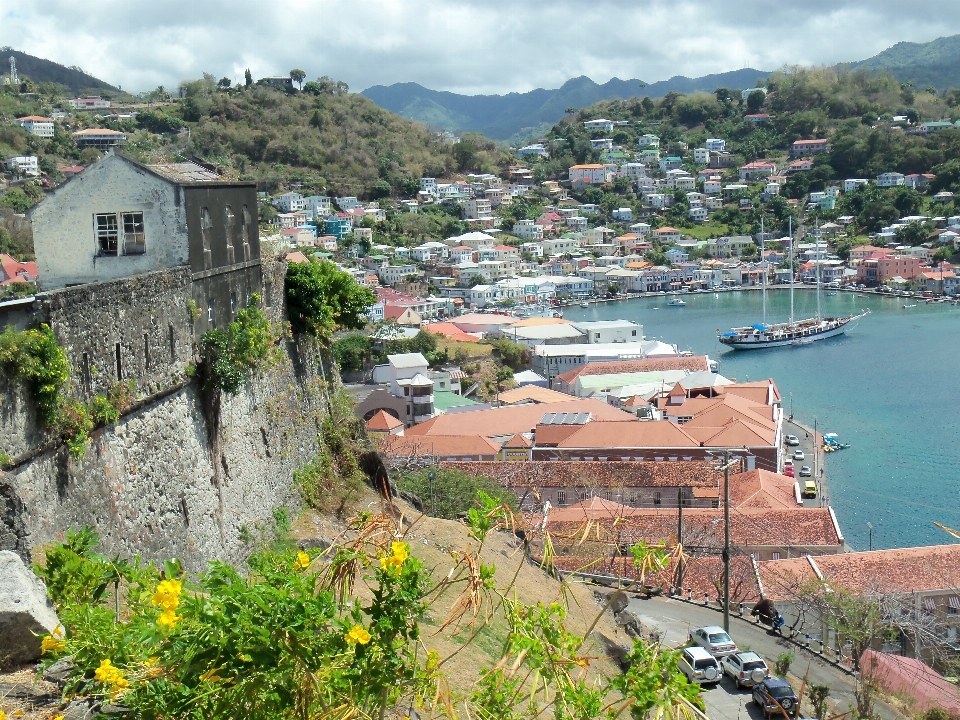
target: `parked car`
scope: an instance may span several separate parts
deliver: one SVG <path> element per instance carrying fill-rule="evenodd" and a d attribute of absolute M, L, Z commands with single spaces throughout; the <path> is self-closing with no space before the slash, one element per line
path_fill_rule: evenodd
<path fill-rule="evenodd" d="M 765 661 L 757 653 L 750 651 L 742 651 L 727 656 L 721 662 L 721 667 L 725 676 L 732 678 L 737 688 L 751 687 L 767 678 L 769 671 Z"/>
<path fill-rule="evenodd" d="M 793 459 L 799 461 L 801 461 L 805 459 L 805 455 L 803 451 L 801 450 L 796 450 L 793 455 Z"/>
<path fill-rule="evenodd" d="M 799 474 L 801 478 L 802 477 L 812 477 L 812 472 L 810 466 L 802 466 Z"/>
<path fill-rule="evenodd" d="M 807 480 L 804 484 L 802 495 L 805 498 L 817 498 L 817 490 L 816 483 L 811 480 Z"/>
<path fill-rule="evenodd" d="M 719 683 L 723 676 L 721 668 L 716 658 L 703 648 L 698 646 L 684 648 L 678 662 L 678 667 L 691 683 L 714 684 Z"/>
<path fill-rule="evenodd" d="M 794 435 L 786 435 L 785 440 L 785 444 L 789 446 L 799 446 L 800 442 L 798 437 Z"/>
<path fill-rule="evenodd" d="M 738 648 L 730 636 L 720 626 L 707 626 L 690 631 L 690 640 L 695 644 L 706 650 L 712 655 L 717 658 L 721 658 L 738 651 Z"/>
<path fill-rule="evenodd" d="M 798 697 L 790 685 L 785 681 L 779 678 L 768 678 L 754 685 L 752 700 L 755 704 L 760 706 L 767 718 L 774 714 L 781 716 L 784 711 L 791 717 L 797 717 L 799 709 Z"/>
<path fill-rule="evenodd" d="M 784 474 L 787 477 L 793 478 L 795 477 L 793 465 L 784 469 Z"/>

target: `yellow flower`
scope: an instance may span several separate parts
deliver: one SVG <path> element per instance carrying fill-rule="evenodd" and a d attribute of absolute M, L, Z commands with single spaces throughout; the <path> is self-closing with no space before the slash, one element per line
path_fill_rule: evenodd
<path fill-rule="evenodd" d="M 0 720 L 6 720 L 7 716 L 5 712 L 1 710 L 0 711 Z"/>
<path fill-rule="evenodd" d="M 365 645 L 369 643 L 371 639 L 371 634 L 360 625 L 356 625 L 344 636 L 349 643 L 356 643 L 361 645 Z"/>
<path fill-rule="evenodd" d="M 392 548 L 393 554 L 380 559 L 381 568 L 385 571 L 392 574 L 399 574 L 402 565 L 408 559 L 409 555 L 408 546 L 402 542 L 392 542 Z"/>
<path fill-rule="evenodd" d="M 47 635 L 49 636 L 44 636 L 41 642 L 41 649 L 43 654 L 50 652 L 59 652 L 63 650 L 65 646 L 64 641 L 60 638 Z"/>
<path fill-rule="evenodd" d="M 158 626 L 172 630 L 181 618 L 181 616 L 177 615 L 171 610 L 165 610 L 158 616 L 157 623 Z"/>
<path fill-rule="evenodd" d="M 179 605 L 182 592 L 182 582 L 174 579 L 161 581 L 158 585 L 157 589 L 152 598 L 153 605 L 162 609 L 157 621 L 158 626 L 172 630 L 181 618 L 175 612 Z"/>
<path fill-rule="evenodd" d="M 131 685 L 124 675 L 122 670 L 112 665 L 112 662 L 108 659 L 104 659 L 95 672 L 95 679 L 100 682 L 110 687 L 110 692 L 111 696 L 118 696 L 123 689 L 127 688 Z"/>
<path fill-rule="evenodd" d="M 309 555 L 303 551 L 299 551 L 294 565 L 296 570 L 303 570 L 307 569 L 310 565 L 311 561 Z"/>

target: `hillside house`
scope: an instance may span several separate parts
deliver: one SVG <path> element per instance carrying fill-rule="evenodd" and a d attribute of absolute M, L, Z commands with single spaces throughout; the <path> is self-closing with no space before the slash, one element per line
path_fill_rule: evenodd
<path fill-rule="evenodd" d="M 52 139 L 54 136 L 54 121 L 50 118 L 39 116 L 28 116 L 17 118 L 14 122 L 29 133 L 42 138 Z"/>
<path fill-rule="evenodd" d="M 793 143 L 791 147 L 791 156 L 797 158 L 829 152 L 830 148 L 828 141 L 825 139 L 811 139 L 807 140 L 798 140 Z"/>

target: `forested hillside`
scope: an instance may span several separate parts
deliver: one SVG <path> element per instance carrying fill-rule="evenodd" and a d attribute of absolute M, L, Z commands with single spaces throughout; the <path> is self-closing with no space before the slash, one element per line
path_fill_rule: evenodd
<path fill-rule="evenodd" d="M 7 70 L 8 58 L 12 56 L 16 59 L 18 74 L 22 80 L 29 80 L 37 83 L 46 82 L 58 84 L 76 95 L 89 91 L 97 92 L 98 94 L 119 92 L 118 88 L 85 72 L 79 67 L 66 67 L 58 63 L 31 55 L 8 47 L 2 47 L 0 51 L 3 63 L 3 71 Z"/>

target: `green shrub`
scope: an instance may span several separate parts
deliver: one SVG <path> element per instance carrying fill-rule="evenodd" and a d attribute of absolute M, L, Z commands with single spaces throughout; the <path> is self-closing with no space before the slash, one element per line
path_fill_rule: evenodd
<path fill-rule="evenodd" d="M 475 501 L 478 492 L 483 492 L 497 501 L 516 510 L 517 506 L 515 495 L 487 477 L 477 477 L 460 470 L 445 468 L 429 468 L 413 472 L 397 473 L 394 479 L 399 489 L 413 493 L 423 501 L 425 512 L 432 516 L 449 519 L 453 519 L 475 507 Z"/>
<path fill-rule="evenodd" d="M 70 374 L 66 355 L 57 343 L 55 335 L 48 325 L 43 324 L 37 329 L 19 331 L 9 327 L 0 335 L 0 366 L 8 377 L 28 383 L 42 423 L 47 426 L 55 425 L 62 402 L 61 391 Z"/>
<path fill-rule="evenodd" d="M 368 336 L 360 334 L 351 334 L 334 341 L 332 345 L 332 351 L 341 370 L 349 370 L 358 371 L 362 370 L 364 361 L 372 355 L 371 341 Z"/>
<path fill-rule="evenodd" d="M 775 673 L 778 677 L 785 678 L 789 671 L 791 664 L 795 659 L 795 655 L 791 652 L 787 651 L 778 656 L 775 662 Z"/>
<path fill-rule="evenodd" d="M 286 289 L 288 312 L 291 324 L 296 333 L 305 333 L 328 342 L 337 329 L 361 329 L 366 325 L 368 308 L 376 302 L 376 297 L 370 289 L 359 285 L 352 276 L 338 269 L 333 263 L 326 261 L 312 261 L 307 263 L 289 263 L 286 274 Z"/>

